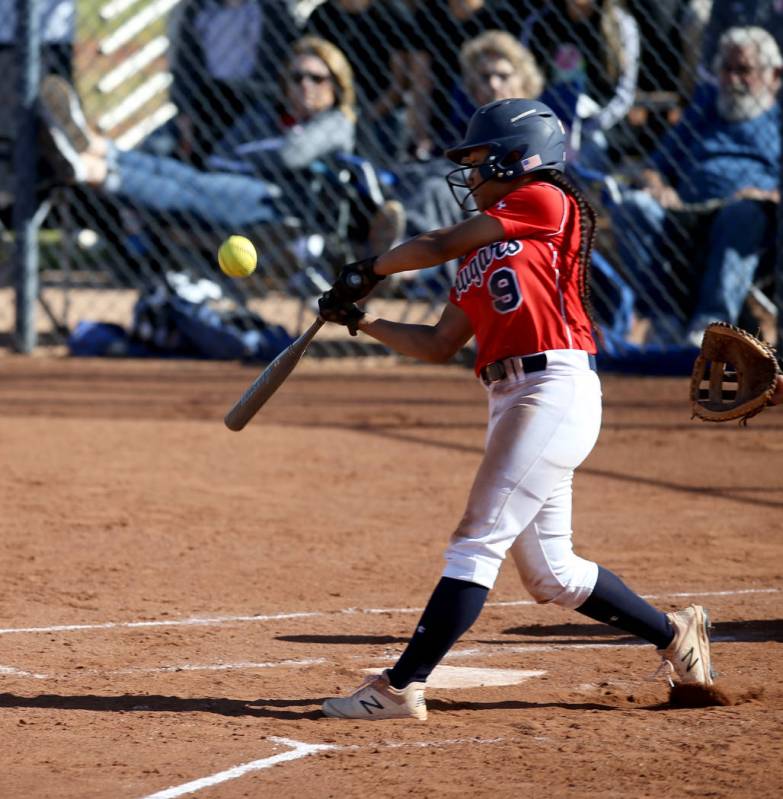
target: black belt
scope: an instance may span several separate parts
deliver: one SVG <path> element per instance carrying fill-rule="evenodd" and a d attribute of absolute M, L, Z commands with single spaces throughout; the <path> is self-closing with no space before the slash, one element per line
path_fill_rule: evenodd
<path fill-rule="evenodd" d="M 545 370 L 547 366 L 547 358 L 546 353 L 540 353 L 535 355 L 511 357 L 493 362 L 483 367 L 480 371 L 480 377 L 486 385 L 504 380 L 511 374 L 517 376 L 521 373 L 531 373 Z M 588 354 L 589 369 L 597 372 L 595 355 Z"/>

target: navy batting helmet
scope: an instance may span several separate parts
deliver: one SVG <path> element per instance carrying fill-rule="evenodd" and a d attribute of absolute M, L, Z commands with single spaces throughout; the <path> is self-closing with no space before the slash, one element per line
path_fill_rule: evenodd
<path fill-rule="evenodd" d="M 471 118 L 463 141 L 445 151 L 446 157 L 460 165 L 471 150 L 488 147 L 487 159 L 478 165 L 454 169 L 447 178 L 453 192 L 455 188 L 467 188 L 466 181 L 455 177 L 461 174 L 466 177 L 466 172 L 475 167 L 484 181 L 493 179 L 507 181 L 538 170 L 551 169 L 563 172 L 565 168 L 565 131 L 561 122 L 549 106 L 538 101 L 522 99 L 506 99 L 492 102 L 477 109 Z M 467 198 L 457 199 L 462 207 Z"/>

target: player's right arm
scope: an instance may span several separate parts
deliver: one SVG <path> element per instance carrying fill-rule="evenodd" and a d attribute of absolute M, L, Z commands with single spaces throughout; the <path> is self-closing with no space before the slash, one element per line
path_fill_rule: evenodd
<path fill-rule="evenodd" d="M 473 334 L 468 318 L 459 308 L 448 301 L 438 322 L 434 325 L 399 323 L 366 315 L 358 324 L 358 329 L 399 353 L 433 363 L 441 363 L 447 361 L 463 346 L 469 341 Z"/>

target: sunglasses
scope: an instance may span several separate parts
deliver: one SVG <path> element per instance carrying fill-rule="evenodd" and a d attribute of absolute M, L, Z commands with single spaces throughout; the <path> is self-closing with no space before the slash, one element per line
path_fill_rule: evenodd
<path fill-rule="evenodd" d="M 299 84 L 308 81 L 317 85 L 321 85 L 332 80 L 331 75 L 327 74 L 327 75 L 304 71 L 292 71 L 289 75 L 289 80 L 293 83 Z"/>

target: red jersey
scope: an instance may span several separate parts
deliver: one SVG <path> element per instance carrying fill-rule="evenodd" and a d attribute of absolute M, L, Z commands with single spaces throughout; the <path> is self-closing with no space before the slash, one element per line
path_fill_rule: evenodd
<path fill-rule="evenodd" d="M 579 207 L 573 197 L 554 185 L 543 181 L 526 185 L 514 191 L 484 213 L 499 220 L 505 232 L 505 239 L 483 247 L 468 254 L 459 267 L 449 299 L 468 316 L 477 342 L 476 374 L 485 365 L 507 357 L 531 354 L 554 349 L 577 349 L 596 353 L 590 321 L 579 294 L 578 281 L 578 260 L 580 241 Z"/>

